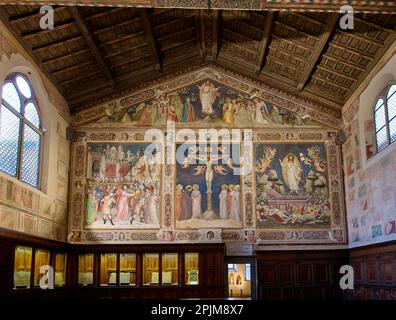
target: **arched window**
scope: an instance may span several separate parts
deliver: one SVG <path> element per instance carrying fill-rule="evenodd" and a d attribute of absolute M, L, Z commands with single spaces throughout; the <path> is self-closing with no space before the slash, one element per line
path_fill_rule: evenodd
<path fill-rule="evenodd" d="M 31 86 L 27 78 L 23 74 L 17 73 L 7 78 L 3 85 L 2 92 L 2 101 L 0 111 L 0 170 L 5 172 L 34 187 L 39 188 L 42 137 L 43 133 L 41 126 L 41 121 L 38 109 L 37 101 Z"/>
<path fill-rule="evenodd" d="M 387 86 L 377 100 L 374 109 L 375 131 L 377 152 L 380 152 L 396 140 L 396 84 L 392 84 L 394 85 Z"/>

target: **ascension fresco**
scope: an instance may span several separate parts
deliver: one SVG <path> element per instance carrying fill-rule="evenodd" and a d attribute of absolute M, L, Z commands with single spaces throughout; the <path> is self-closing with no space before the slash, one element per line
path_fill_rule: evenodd
<path fill-rule="evenodd" d="M 149 144 L 90 144 L 88 150 L 88 184 L 85 219 L 84 220 L 85 228 L 100 229 L 148 229 L 160 227 L 161 166 L 160 162 L 161 152 L 156 148 L 151 153 L 145 152 Z"/>
<path fill-rule="evenodd" d="M 323 144 L 256 144 L 256 164 L 255 168 L 256 184 L 256 219 L 258 228 L 276 228 L 329 227 L 331 214 L 329 201 L 328 178 L 327 172 L 326 151 Z"/>
<path fill-rule="evenodd" d="M 237 173 L 237 169 L 240 157 L 240 146 L 237 144 L 217 145 L 208 145 L 204 144 L 194 145 L 177 145 L 177 151 L 183 148 L 184 154 L 181 160 L 176 164 L 175 213 L 176 228 L 180 229 L 199 228 L 239 228 L 242 226 L 241 203 L 241 188 L 240 183 L 241 177 Z"/>
<path fill-rule="evenodd" d="M 196 127 L 212 125 L 260 127 L 290 125 L 297 126 L 312 125 L 312 122 L 308 116 L 302 116 L 287 111 L 263 100 L 255 89 L 249 94 L 241 92 L 212 80 L 205 80 L 194 85 L 187 86 L 176 91 L 167 93 L 158 89 L 154 99 L 150 99 L 125 109 L 118 108 L 116 104 L 106 104 L 106 116 L 98 121 L 104 123 L 115 122 L 132 124 L 137 127 L 161 126 L 171 121 L 180 126 Z"/>

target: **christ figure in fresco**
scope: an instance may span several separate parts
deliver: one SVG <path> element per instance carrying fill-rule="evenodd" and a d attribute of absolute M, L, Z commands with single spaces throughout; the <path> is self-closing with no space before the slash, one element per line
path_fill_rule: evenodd
<path fill-rule="evenodd" d="M 219 95 L 218 90 L 220 88 L 216 88 L 208 79 L 205 83 L 200 86 L 198 86 L 199 90 L 199 94 L 201 102 L 202 108 L 202 113 L 208 115 L 212 115 L 214 112 L 213 105 L 215 101 L 217 96 Z"/>
<path fill-rule="evenodd" d="M 288 154 L 283 160 L 279 159 L 282 169 L 282 174 L 286 183 L 287 183 L 290 193 L 294 193 L 292 192 L 298 193 L 299 191 L 299 185 L 302 178 L 301 176 L 302 172 L 301 166 L 300 163 L 297 158 L 294 154 Z"/>

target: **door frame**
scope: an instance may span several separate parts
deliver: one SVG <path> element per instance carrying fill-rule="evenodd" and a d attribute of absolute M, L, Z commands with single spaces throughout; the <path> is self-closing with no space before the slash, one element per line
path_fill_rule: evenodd
<path fill-rule="evenodd" d="M 255 256 L 226 256 L 225 259 L 225 280 L 224 278 L 225 283 L 226 297 L 229 297 L 229 293 L 228 272 L 228 264 L 250 264 L 251 266 L 251 299 L 253 300 L 257 300 L 257 257 Z"/>

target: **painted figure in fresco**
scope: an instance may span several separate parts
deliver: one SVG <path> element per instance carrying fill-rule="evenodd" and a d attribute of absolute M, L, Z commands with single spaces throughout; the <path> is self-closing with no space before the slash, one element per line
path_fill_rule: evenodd
<path fill-rule="evenodd" d="M 223 184 L 221 187 L 221 191 L 219 194 L 219 205 L 220 203 L 219 210 L 219 218 L 224 220 L 228 219 L 228 189 L 227 185 Z"/>
<path fill-rule="evenodd" d="M 233 188 L 231 196 L 230 219 L 237 221 L 240 221 L 240 213 L 239 215 L 240 207 L 240 186 L 238 185 L 234 185 Z"/>
<path fill-rule="evenodd" d="M 223 106 L 223 121 L 228 124 L 233 124 L 235 119 L 234 120 L 234 115 L 236 111 L 233 101 L 230 100 L 232 99 L 226 98 L 226 101 L 224 105 Z"/>
<path fill-rule="evenodd" d="M 179 184 L 176 186 L 175 205 L 175 220 L 177 221 L 181 220 L 181 218 L 183 211 L 184 196 L 183 185 Z"/>
<path fill-rule="evenodd" d="M 176 112 L 175 107 L 170 101 L 167 106 L 167 121 L 172 122 L 177 122 L 178 120 Z"/>
<path fill-rule="evenodd" d="M 193 190 L 192 186 L 191 185 L 187 185 L 183 194 L 183 209 L 182 214 L 180 220 L 186 220 L 191 219 L 192 215 L 192 201 L 191 194 Z"/>
<path fill-rule="evenodd" d="M 182 122 L 188 123 L 193 122 L 194 122 L 195 118 L 194 106 L 193 105 L 189 97 L 188 98 L 187 96 L 186 101 L 184 104 L 183 111 L 183 115 Z"/>
<path fill-rule="evenodd" d="M 159 225 L 159 197 L 154 191 L 154 187 L 150 186 L 148 187 L 149 195 L 145 203 L 146 213 L 146 223 L 155 225 Z"/>
<path fill-rule="evenodd" d="M 208 165 L 206 168 L 205 176 L 207 189 L 207 193 L 212 193 L 212 189 L 213 173 L 213 169 L 211 165 Z"/>
<path fill-rule="evenodd" d="M 268 110 L 266 106 L 265 102 L 258 98 L 254 98 L 253 102 L 254 110 L 254 122 L 258 124 L 267 124 L 269 123 L 268 119 L 270 118 Z"/>
<path fill-rule="evenodd" d="M 201 193 L 199 189 L 199 185 L 198 184 L 194 184 L 193 186 L 193 190 L 191 194 L 192 204 L 192 218 L 198 218 L 200 217 L 202 213 L 201 206 Z"/>
<path fill-rule="evenodd" d="M 302 177 L 301 178 L 302 171 L 300 163 L 296 156 L 293 154 L 288 154 L 283 160 L 279 159 L 282 169 L 282 174 L 286 183 L 287 184 L 291 194 L 293 192 L 298 194 L 300 189 L 299 187 Z"/>
<path fill-rule="evenodd" d="M 128 188 L 125 184 L 122 188 L 118 188 L 115 194 L 116 200 L 117 213 L 116 218 L 118 220 L 127 220 L 128 218 L 129 211 L 128 198 L 130 198 L 134 196 L 134 195 L 128 192 Z"/>
<path fill-rule="evenodd" d="M 86 208 L 87 211 L 86 216 L 86 225 L 89 226 L 93 224 L 96 220 L 96 191 L 94 190 L 88 190 L 88 194 Z"/>
<path fill-rule="evenodd" d="M 219 88 L 216 88 L 208 79 L 205 83 L 200 86 L 198 86 L 199 90 L 199 94 L 201 102 L 202 109 L 202 113 L 206 115 L 212 115 L 214 112 L 213 105 L 216 99 L 219 95 L 219 91 L 218 93 Z"/>
<path fill-rule="evenodd" d="M 108 185 L 105 189 L 104 195 L 102 199 L 100 201 L 98 210 L 102 215 L 104 225 L 108 220 L 113 226 L 114 224 L 113 219 L 111 211 L 115 203 L 115 201 L 111 194 L 110 186 L 109 188 Z"/>

